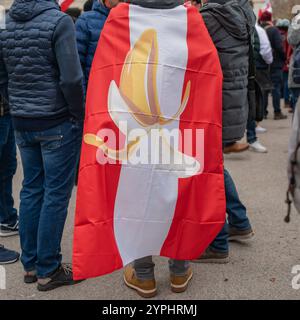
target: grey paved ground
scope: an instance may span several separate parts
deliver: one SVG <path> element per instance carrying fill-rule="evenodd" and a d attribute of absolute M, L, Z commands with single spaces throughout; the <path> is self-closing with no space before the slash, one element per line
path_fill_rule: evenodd
<path fill-rule="evenodd" d="M 226 265 L 194 265 L 195 278 L 188 291 L 180 295 L 172 295 L 168 286 L 168 277 L 166 259 L 157 258 L 157 267 L 156 271 L 159 288 L 158 298 L 165 299 L 300 299 L 300 291 L 292 290 L 291 281 L 293 276 L 290 271 L 294 265 L 300 265 L 300 216 L 293 215 L 291 224 L 287 225 L 283 221 L 286 210 L 284 200 L 287 183 L 286 178 L 286 165 L 288 138 L 291 119 L 277 122 L 271 120 L 264 121 L 264 126 L 268 129 L 268 133 L 259 136 L 261 140 L 269 149 L 269 153 L 265 155 L 248 152 L 238 155 L 226 156 L 226 165 L 232 174 L 239 190 L 240 196 L 247 207 L 256 235 L 255 239 L 248 245 L 232 244 L 230 248 L 231 261 Z M 34 285 L 23 285 L 22 280 L 22 270 L 21 263 L 6 267 L 7 279 L 7 290 L 0 290 L 0 299 L 137 299 L 135 293 L 127 289 L 122 282 L 122 273 L 118 272 L 101 278 L 89 280 L 73 287 L 58 289 L 49 293 L 38 293 Z M 65 262 L 71 260 L 72 233 L 74 204 L 74 196 L 73 196 L 68 220 L 63 239 L 63 249 Z M 15 178 L 15 188 L 14 193 L 18 203 L 18 195 L 22 180 L 21 165 Z M 18 238 L 0 239 L 4 245 L 19 250 Z"/>

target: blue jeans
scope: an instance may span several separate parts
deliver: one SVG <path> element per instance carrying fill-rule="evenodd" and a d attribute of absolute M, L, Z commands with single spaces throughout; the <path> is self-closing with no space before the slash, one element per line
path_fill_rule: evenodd
<path fill-rule="evenodd" d="M 290 102 L 292 110 L 295 111 L 296 106 L 300 95 L 300 88 L 291 88 L 290 91 Z"/>
<path fill-rule="evenodd" d="M 283 97 L 286 104 L 288 104 L 290 101 L 290 94 L 288 84 L 289 73 L 288 71 L 284 71 L 283 74 Z"/>
<path fill-rule="evenodd" d="M 0 224 L 15 224 L 17 220 L 17 211 L 14 207 L 14 201 L 12 195 L 12 187 L 13 177 L 16 171 L 17 166 L 16 151 L 15 138 L 11 118 L 8 114 L 4 116 L 0 117 Z"/>
<path fill-rule="evenodd" d="M 248 230 L 251 226 L 249 220 L 247 216 L 247 212 L 245 206 L 241 202 L 238 195 L 234 182 L 231 177 L 228 171 L 225 169 L 224 173 L 225 181 L 226 205 L 226 210 L 228 217 L 228 222 L 226 222 L 223 228 L 214 241 L 211 243 L 210 247 L 214 250 L 221 252 L 229 252 L 228 239 L 228 224 L 231 226 L 236 228 L 240 230 Z"/>
<path fill-rule="evenodd" d="M 251 144 L 257 141 L 256 130 L 256 121 L 248 118 L 247 127 L 247 141 L 250 145 Z"/>
<path fill-rule="evenodd" d="M 21 200 L 20 207 L 20 234 L 22 253 L 21 260 L 25 270 L 28 271 L 36 270 L 38 278 L 44 278 L 50 275 L 58 268 L 61 263 L 62 258 L 61 253 L 61 241 L 65 222 L 67 215 L 68 206 L 74 184 L 76 168 L 78 163 L 82 134 L 82 123 L 67 121 L 60 125 L 44 131 L 36 132 L 16 132 L 16 139 L 21 155 L 24 173 L 23 187 L 20 196 Z"/>
<path fill-rule="evenodd" d="M 273 69 L 271 72 L 271 78 L 273 86 L 272 95 L 273 104 L 274 112 L 276 113 L 280 113 L 281 111 L 280 103 L 281 101 L 281 96 L 282 96 L 281 92 L 283 77 L 283 70 L 281 69 Z M 265 112 L 266 116 L 268 113 L 267 109 L 268 105 L 268 97 L 269 93 L 267 90 L 265 93 Z"/>

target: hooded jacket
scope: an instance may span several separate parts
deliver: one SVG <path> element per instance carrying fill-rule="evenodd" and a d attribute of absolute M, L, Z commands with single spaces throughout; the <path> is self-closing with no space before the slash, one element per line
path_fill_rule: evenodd
<path fill-rule="evenodd" d="M 97 46 L 99 38 L 105 22 L 108 16 L 110 10 L 103 5 L 99 0 L 94 0 L 92 11 L 85 12 L 77 19 L 76 24 L 76 32 L 77 44 L 80 60 L 84 75 L 85 81 L 85 85 L 87 86 L 89 76 L 93 60 Z"/>
<path fill-rule="evenodd" d="M 284 50 L 284 44 L 282 36 L 278 28 L 272 25 L 271 25 L 267 22 L 262 22 L 261 25 L 266 31 L 271 44 L 271 45 L 273 52 L 273 62 L 271 66 L 271 71 L 276 69 L 283 70 L 285 64 L 286 58 L 286 54 Z"/>
<path fill-rule="evenodd" d="M 255 16 L 248 0 L 233 0 L 229 1 L 223 0 L 209 0 L 201 9 L 201 13 L 205 22 L 206 26 L 218 51 L 224 77 L 223 86 L 223 144 L 232 143 L 241 139 L 244 135 L 247 122 L 249 105 L 248 104 L 248 83 L 249 61 L 249 42 L 251 35 L 254 31 L 255 23 Z"/>
<path fill-rule="evenodd" d="M 288 41 L 291 46 L 295 49 L 297 48 L 300 44 L 300 31 L 299 27 L 300 19 L 300 14 L 293 19 L 288 32 Z M 294 49 L 294 52 L 292 56 L 290 61 L 289 78 L 289 87 L 292 88 L 300 88 L 300 84 L 296 84 L 293 80 L 294 66 L 294 57 L 295 51 Z"/>
<path fill-rule="evenodd" d="M 11 113 L 17 130 L 29 130 L 35 131 L 44 130 L 56 125 L 70 118 L 83 119 L 83 89 L 82 82 L 83 78 L 76 46 L 75 29 L 72 19 L 60 11 L 58 4 L 53 0 L 15 0 L 6 18 L 6 29 L 0 32 L 0 88 L 2 93 L 7 94 Z"/>
<path fill-rule="evenodd" d="M 184 2 L 184 0 L 130 0 L 125 2 L 129 2 L 132 4 L 137 5 L 148 8 L 159 9 L 171 9 L 183 4 Z"/>

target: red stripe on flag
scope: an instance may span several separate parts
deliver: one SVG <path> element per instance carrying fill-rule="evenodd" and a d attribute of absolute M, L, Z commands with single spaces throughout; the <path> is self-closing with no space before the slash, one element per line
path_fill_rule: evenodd
<path fill-rule="evenodd" d="M 195 138 L 196 129 L 204 129 L 204 171 L 200 174 L 186 179 L 179 179 L 178 196 L 174 217 L 170 230 L 161 251 L 161 255 L 176 259 L 183 260 L 198 258 L 214 239 L 223 226 L 225 219 L 225 198 L 223 168 L 222 141 L 222 72 L 217 52 L 207 30 L 202 18 L 194 7 L 188 7 L 188 14 L 187 42 L 188 48 L 188 61 L 184 87 L 191 81 L 191 94 L 187 106 L 180 119 L 180 129 L 183 137 L 185 129 L 192 129 Z M 196 148 L 196 139 L 193 139 L 193 153 Z M 198 160 L 203 166 L 203 161 Z M 197 156 L 196 153 L 189 156 Z"/>
<path fill-rule="evenodd" d="M 96 158 L 96 153 L 101 151 L 92 146 L 83 143 L 82 148 L 78 190 L 77 197 L 73 255 L 73 270 L 75 279 L 83 279 L 95 277 L 110 273 L 124 266 L 118 250 L 114 232 L 114 209 L 121 169 L 121 164 L 112 164 L 98 165 Z M 90 75 L 86 107 L 86 115 L 84 133 L 91 133 L 97 135 L 100 129 L 113 129 L 119 136 L 119 130 L 112 121 L 108 111 L 108 95 L 110 83 L 113 79 L 119 85 L 123 64 L 130 48 L 129 13 L 129 4 L 121 4 L 116 8 L 112 10 L 101 34 Z"/>
<path fill-rule="evenodd" d="M 61 3 L 60 7 L 61 5 L 61 11 L 65 12 L 74 1 L 75 0 L 65 0 Z"/>

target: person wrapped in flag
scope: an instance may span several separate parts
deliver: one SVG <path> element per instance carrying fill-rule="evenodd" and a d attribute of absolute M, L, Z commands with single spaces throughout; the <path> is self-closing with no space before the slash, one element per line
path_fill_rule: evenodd
<path fill-rule="evenodd" d="M 225 202 L 222 145 L 222 73 L 217 53 L 203 21 L 196 8 L 184 6 L 183 1 L 175 0 L 156 1 L 150 0 L 136 0 L 123 3 L 112 9 L 102 32 L 91 70 L 87 95 L 86 115 L 78 187 L 73 253 L 73 267 L 74 279 L 84 279 L 108 274 L 125 266 L 124 279 L 127 286 L 134 289 L 143 297 L 152 297 L 157 293 L 152 256 L 156 255 L 170 258 L 171 289 L 175 292 L 184 292 L 193 274 L 188 261 L 199 257 L 222 228 L 225 220 Z"/>

